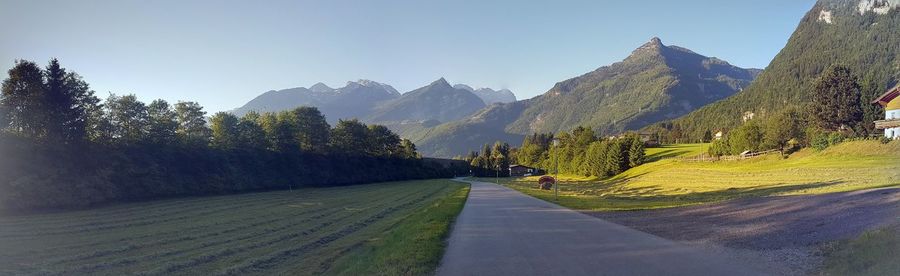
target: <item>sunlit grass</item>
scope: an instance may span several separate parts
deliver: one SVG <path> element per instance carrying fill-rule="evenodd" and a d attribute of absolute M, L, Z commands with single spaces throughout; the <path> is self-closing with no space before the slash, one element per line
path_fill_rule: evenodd
<path fill-rule="evenodd" d="M 698 204 L 752 196 L 815 194 L 849 191 L 871 188 L 900 186 L 900 141 L 885 144 L 875 141 L 856 141 L 841 144 L 820 152 L 809 149 L 803 150 L 784 159 L 778 154 L 740 161 L 696 162 L 667 159 L 638 166 L 609 179 L 603 179 L 566 175 L 561 176 L 559 204 L 575 209 L 596 210 L 627 210 L 661 208 Z M 553 191 L 536 190 L 537 177 L 503 178 L 503 184 L 533 196 L 550 201 L 556 200 Z M 694 152 L 685 150 L 686 155 Z"/>
<path fill-rule="evenodd" d="M 459 189 L 453 194 L 437 201 L 427 208 L 422 209 L 411 215 L 389 230 L 357 247 L 336 262 L 335 268 L 325 274 L 354 275 L 428 275 L 434 272 L 438 265 L 443 254 L 446 244 L 446 239 L 449 235 L 451 225 L 464 206 L 469 192 L 469 187 L 465 186 Z"/>
<path fill-rule="evenodd" d="M 663 158 L 684 157 L 690 157 L 697 156 L 705 152 L 708 149 L 709 143 L 696 143 L 694 144 L 682 144 L 662 145 L 657 147 L 647 148 L 645 152 L 647 159 L 653 161 Z"/>

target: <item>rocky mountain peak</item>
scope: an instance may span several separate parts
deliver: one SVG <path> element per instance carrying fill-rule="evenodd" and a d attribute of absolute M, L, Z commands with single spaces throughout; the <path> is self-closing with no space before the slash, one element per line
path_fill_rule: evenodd
<path fill-rule="evenodd" d="M 335 90 L 322 82 L 318 82 L 309 88 L 309 90 L 318 93 L 322 93 L 331 92 Z"/>
<path fill-rule="evenodd" d="M 441 77 L 441 78 L 431 83 L 429 86 L 436 87 L 441 87 L 452 88 L 452 87 L 447 81 L 445 78 Z"/>

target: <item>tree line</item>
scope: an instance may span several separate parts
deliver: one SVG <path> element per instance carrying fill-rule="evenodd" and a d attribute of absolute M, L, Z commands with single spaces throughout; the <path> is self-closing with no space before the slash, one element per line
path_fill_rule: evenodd
<path fill-rule="evenodd" d="M 60 208 L 86 206 L 112 201 L 124 201 L 182 195 L 201 195 L 272 189 L 290 189 L 303 186 L 325 186 L 396 180 L 453 176 L 455 172 L 435 163 L 422 161 L 413 143 L 379 125 L 367 125 L 356 120 L 341 120 L 332 128 L 317 108 L 305 107 L 277 113 L 249 113 L 242 117 L 220 111 L 207 119 L 203 106 L 195 102 L 179 102 L 171 104 L 163 100 L 155 100 L 148 104 L 139 101 L 135 95 L 111 95 L 101 102 L 81 76 L 62 67 L 55 58 L 42 68 L 32 61 L 19 60 L 8 72 L 9 77 L 3 81 L 0 97 L 0 152 L 4 157 L 0 162 L 0 206 L 6 209 Z"/>
<path fill-rule="evenodd" d="M 484 177 L 495 177 L 493 176 L 505 177 L 509 176 L 509 168 L 512 160 L 515 160 L 515 153 L 508 143 L 498 141 L 492 146 L 488 144 L 483 145 L 481 151 L 472 151 L 463 158 L 470 166 L 471 174 L 475 176 Z"/>
<path fill-rule="evenodd" d="M 542 169 L 547 172 L 556 172 L 558 167 L 559 173 L 602 177 L 610 177 L 642 164 L 645 160 L 644 150 L 645 146 L 641 138 L 632 132 L 615 137 L 604 138 L 599 137 L 591 128 L 578 127 L 569 132 L 561 132 L 555 135 L 551 134 L 531 134 L 524 139 L 523 144 L 516 152 L 516 159 L 519 164 Z M 556 140 L 558 145 L 553 145 Z"/>
<path fill-rule="evenodd" d="M 858 78 L 847 67 L 835 66 L 826 71 L 816 80 L 813 90 L 817 91 L 808 105 L 790 105 L 766 117 L 750 119 L 727 133 L 723 139 L 712 141 L 708 153 L 713 156 L 736 155 L 746 151 L 779 150 L 783 153 L 805 147 L 811 147 L 821 150 L 849 138 L 860 137 L 867 137 L 872 133 L 870 120 L 865 119 L 865 113 L 862 107 L 864 103 L 861 99 L 861 88 Z"/>

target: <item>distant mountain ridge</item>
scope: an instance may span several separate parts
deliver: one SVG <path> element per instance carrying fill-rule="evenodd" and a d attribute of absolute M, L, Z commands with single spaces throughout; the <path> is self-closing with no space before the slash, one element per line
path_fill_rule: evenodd
<path fill-rule="evenodd" d="M 479 97 L 483 100 L 485 104 L 490 105 L 494 103 L 508 103 L 516 101 L 516 97 L 509 89 L 494 90 L 490 88 L 483 88 L 475 89 L 467 85 L 463 84 L 457 84 L 452 87 L 459 89 L 463 89 L 473 93 Z"/>
<path fill-rule="evenodd" d="M 461 155 L 481 144 L 502 140 L 518 145 L 525 134 L 565 131 L 581 126 L 590 127 L 605 135 L 615 134 L 628 130 L 635 130 L 663 120 L 676 118 L 708 104 L 728 97 L 750 85 L 761 70 L 739 68 L 719 59 L 703 56 L 681 47 L 664 45 L 658 37 L 653 39 L 634 50 L 631 55 L 622 61 L 558 83 L 544 94 L 527 100 L 490 106 L 465 119 L 432 127 L 409 128 L 403 133 L 415 141 L 424 155 L 447 157 Z"/>
<path fill-rule="evenodd" d="M 389 85 L 368 80 L 360 80 L 356 81 L 348 81 L 344 87 L 334 89 L 322 83 L 317 83 L 308 89 L 302 87 L 269 91 L 258 96 L 241 107 L 231 111 L 240 117 L 250 111 L 265 112 L 274 112 L 287 110 L 302 106 L 310 106 L 317 107 L 331 121 L 335 121 L 340 118 L 358 118 L 368 115 L 379 103 L 399 98 L 401 94 L 395 89 Z"/>
<path fill-rule="evenodd" d="M 333 123 L 340 119 L 359 119 L 365 122 L 383 124 L 395 129 L 404 127 L 405 124 L 423 123 L 429 126 L 460 119 L 496 102 L 513 102 L 515 98 L 511 91 L 504 89 L 498 91 L 488 88 L 473 89 L 467 85 L 459 84 L 452 86 L 443 77 L 428 85 L 402 94 L 389 85 L 369 80 L 349 81 L 344 87 L 332 88 L 321 82 L 306 88 L 301 87 L 267 92 L 258 96 L 243 106 L 230 112 L 240 116 L 252 111 L 263 112 L 274 112 L 292 109 L 301 106 L 311 106 L 319 108 L 329 121 Z"/>
<path fill-rule="evenodd" d="M 477 95 L 464 89 L 458 89 L 451 86 L 443 77 L 428 85 L 406 93 L 397 99 L 378 106 L 371 114 L 366 117 L 366 121 L 373 122 L 395 122 L 435 120 L 445 122 L 460 119 L 486 106 L 484 102 Z"/>

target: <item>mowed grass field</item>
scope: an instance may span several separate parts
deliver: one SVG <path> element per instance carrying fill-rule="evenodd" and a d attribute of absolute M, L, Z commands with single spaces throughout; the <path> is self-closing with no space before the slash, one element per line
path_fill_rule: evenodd
<path fill-rule="evenodd" d="M 576 176 L 561 176 L 559 204 L 573 209 L 590 210 L 634 210 L 672 207 L 714 202 L 750 196 L 813 194 L 848 191 L 872 188 L 900 186 L 900 142 L 896 141 L 886 144 L 875 141 L 855 141 L 840 144 L 819 152 L 811 149 L 804 149 L 784 159 L 778 154 L 740 161 L 695 162 L 672 159 L 665 159 L 638 166 L 609 179 L 600 179 Z M 501 183 L 530 195 L 546 200 L 554 201 L 553 191 L 536 190 L 537 177 L 503 179 Z M 648 157 L 664 155 L 671 157 L 696 155 L 699 145 L 678 145 L 667 148 L 648 149 Z M 493 182 L 493 178 L 483 180 Z"/>
<path fill-rule="evenodd" d="M 665 158 L 688 157 L 698 156 L 706 151 L 709 145 L 708 143 L 695 143 L 693 144 L 684 144 L 662 145 L 658 147 L 648 148 L 645 151 L 645 156 L 648 161 L 656 161 Z"/>
<path fill-rule="evenodd" d="M 298 190 L 196 198 L 188 198 L 119 205 L 89 210 L 32 215 L 0 217 L 0 275 L 38 274 L 43 275 L 71 275 L 76 274 L 109 275 L 137 274 L 150 275 L 236 275 L 259 274 L 272 275 L 353 274 L 357 272 L 368 274 L 427 274 L 433 271 L 443 252 L 443 240 L 449 230 L 450 221 L 459 213 L 468 192 L 468 185 L 450 180 L 428 180 L 326 188 L 310 188 Z M 392 268 L 378 267 L 373 260 L 392 260 Z M 391 248 L 377 242 L 386 239 L 392 239 Z"/>

